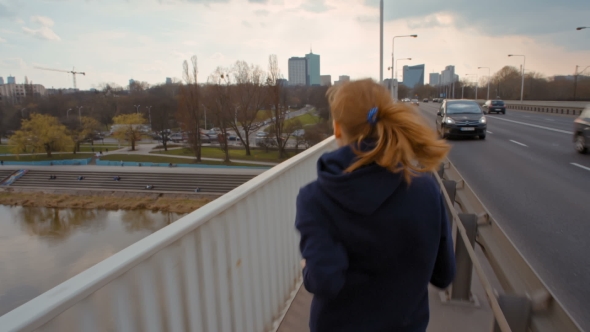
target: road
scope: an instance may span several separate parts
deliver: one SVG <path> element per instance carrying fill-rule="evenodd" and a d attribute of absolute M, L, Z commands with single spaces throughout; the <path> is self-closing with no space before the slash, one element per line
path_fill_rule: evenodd
<path fill-rule="evenodd" d="M 590 329 L 590 229 L 590 155 L 581 155 L 575 152 L 572 140 L 573 117 L 512 110 L 508 109 L 506 115 L 488 115 L 488 132 L 486 140 L 472 139 L 451 140 L 452 149 L 450 159 L 521 252 L 556 296 L 586 331 Z M 427 120 L 434 127 L 436 112 L 440 104 L 421 104 L 420 109 Z"/>

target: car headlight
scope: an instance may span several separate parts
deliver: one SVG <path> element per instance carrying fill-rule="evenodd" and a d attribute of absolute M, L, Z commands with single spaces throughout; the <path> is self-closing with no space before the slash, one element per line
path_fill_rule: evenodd
<path fill-rule="evenodd" d="M 481 123 L 485 124 L 486 122 L 486 117 L 484 116 L 482 116 L 479 121 Z"/>
<path fill-rule="evenodd" d="M 445 121 L 445 123 L 450 124 L 454 124 L 455 122 L 452 118 L 448 117 L 447 117 Z"/>

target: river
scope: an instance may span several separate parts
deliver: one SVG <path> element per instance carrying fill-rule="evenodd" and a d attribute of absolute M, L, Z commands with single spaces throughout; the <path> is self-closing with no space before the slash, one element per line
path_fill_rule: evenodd
<path fill-rule="evenodd" d="M 87 209 L 64 209 L 29 207 L 15 207 L 0 205 L 0 316 L 19 306 L 106 258 L 180 218 L 182 214 L 154 212 L 144 210 L 126 211 L 91 210 Z"/>

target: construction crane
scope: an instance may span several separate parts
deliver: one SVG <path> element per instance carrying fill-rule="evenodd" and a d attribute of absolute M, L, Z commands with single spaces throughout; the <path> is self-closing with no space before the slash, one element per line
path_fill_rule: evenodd
<path fill-rule="evenodd" d="M 76 79 L 76 75 L 85 75 L 85 73 L 83 72 L 76 72 L 74 67 L 72 71 L 55 69 L 39 67 L 34 67 L 34 68 L 43 70 L 54 71 L 58 72 L 71 73 L 73 76 L 73 81 L 74 89 L 77 89 Z"/>

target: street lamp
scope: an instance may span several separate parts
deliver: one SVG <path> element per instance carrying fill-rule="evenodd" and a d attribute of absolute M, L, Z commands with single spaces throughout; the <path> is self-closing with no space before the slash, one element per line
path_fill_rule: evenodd
<path fill-rule="evenodd" d="M 400 59 L 396 59 L 395 62 L 396 65 L 395 70 L 395 100 L 399 99 L 398 98 L 398 84 L 397 79 L 398 65 L 398 61 L 410 61 L 413 59 L 411 58 L 402 58 Z M 393 81 L 392 82 L 393 84 Z"/>
<path fill-rule="evenodd" d="M 583 70 L 578 72 L 578 68 L 582 66 L 576 65 L 574 79 L 574 91 L 573 98 L 574 102 L 576 100 L 577 84 L 578 76 L 583 73 L 586 69 L 590 68 L 590 66 L 586 66 Z"/>
<path fill-rule="evenodd" d="M 488 69 L 488 82 L 487 86 L 488 84 L 487 91 L 487 98 L 485 98 L 489 100 L 490 84 L 490 78 L 491 80 L 490 73 L 490 68 L 488 67 L 478 67 L 478 69 Z"/>
<path fill-rule="evenodd" d="M 521 55 L 509 54 L 508 57 L 518 56 L 522 56 L 523 58 L 522 76 L 521 89 L 521 104 L 523 101 L 524 81 L 525 69 L 525 65 L 526 59 L 525 55 Z"/>
<path fill-rule="evenodd" d="M 576 30 L 581 30 L 590 28 L 590 27 L 577 27 Z"/>
<path fill-rule="evenodd" d="M 134 106 L 136 109 L 136 113 L 139 113 L 139 110 L 138 112 L 140 105 L 134 105 Z"/>
<path fill-rule="evenodd" d="M 408 35 L 394 36 L 392 39 L 392 61 L 391 66 L 393 69 L 394 65 L 394 44 L 395 38 L 409 37 L 413 38 L 417 38 L 419 36 L 415 34 L 411 34 L 413 35 Z M 392 68 L 391 78 L 392 82 L 391 87 L 391 95 L 394 100 L 398 99 L 396 98 L 394 98 L 393 83 L 394 75 L 393 70 Z M 396 88 L 396 92 L 395 96 L 397 96 L 397 86 Z"/>
<path fill-rule="evenodd" d="M 146 107 L 148 110 L 149 117 L 150 131 L 152 128 L 151 113 L 151 107 L 153 106 L 146 106 Z"/>
<path fill-rule="evenodd" d="M 479 75 L 475 74 L 465 74 L 465 76 L 476 76 L 476 83 L 477 81 L 477 76 Z M 476 91 L 475 95 L 476 94 L 475 98 L 477 101 L 477 83 L 476 86 Z M 463 98 L 463 91 L 462 93 L 462 100 Z"/>
<path fill-rule="evenodd" d="M 83 108 L 83 106 L 79 106 L 78 109 L 79 115 L 79 119 L 80 125 L 82 124 L 81 119 L 81 108 Z"/>

